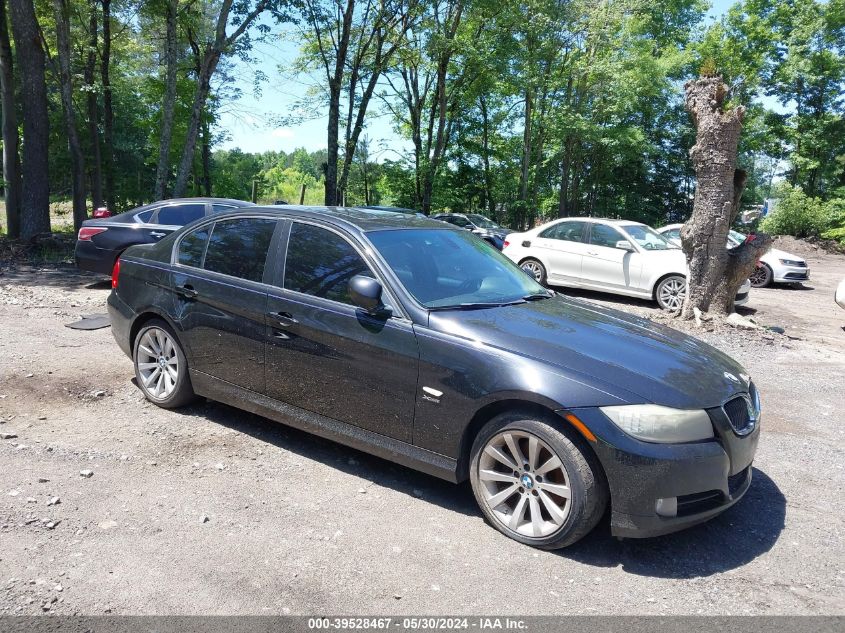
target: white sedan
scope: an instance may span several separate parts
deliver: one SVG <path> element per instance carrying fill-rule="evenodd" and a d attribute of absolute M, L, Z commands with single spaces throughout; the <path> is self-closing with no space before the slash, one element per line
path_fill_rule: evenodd
<path fill-rule="evenodd" d="M 662 309 L 677 310 L 681 308 L 686 292 L 687 263 L 683 252 L 654 230 L 643 224 L 629 221 L 588 218 L 565 218 L 542 225 L 526 232 L 509 234 L 504 242 L 503 253 L 542 284 L 583 288 L 655 300 Z M 734 301 L 739 305 L 747 302 L 750 285 L 746 280 Z"/>
<path fill-rule="evenodd" d="M 752 274 L 750 280 L 753 287 L 765 287 L 773 283 L 797 283 L 809 280 L 810 272 L 805 260 L 799 256 L 777 249 L 771 249 L 760 258 L 758 266 Z M 680 230 L 683 224 L 671 224 L 656 230 L 676 245 L 680 246 Z M 732 248 L 738 246 L 746 239 L 746 235 L 730 229 L 728 236 L 728 247 Z"/>

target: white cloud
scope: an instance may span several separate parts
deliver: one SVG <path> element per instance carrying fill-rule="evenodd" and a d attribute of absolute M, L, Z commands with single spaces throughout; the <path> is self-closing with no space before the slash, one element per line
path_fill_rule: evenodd
<path fill-rule="evenodd" d="M 290 139 L 294 138 L 295 134 L 293 130 L 288 128 L 283 127 L 275 129 L 271 132 L 271 135 L 276 138 L 286 139 Z"/>

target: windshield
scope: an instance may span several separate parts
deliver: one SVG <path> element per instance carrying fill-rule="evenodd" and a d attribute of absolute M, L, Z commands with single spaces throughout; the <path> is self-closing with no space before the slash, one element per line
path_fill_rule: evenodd
<path fill-rule="evenodd" d="M 368 232 L 366 236 L 383 257 L 411 295 L 428 309 L 458 308 L 475 304 L 496 305 L 521 302 L 532 295 L 550 296 L 551 294 L 492 246 L 469 232 L 445 229 L 399 229 Z"/>
<path fill-rule="evenodd" d="M 624 225 L 621 227 L 629 236 L 634 241 L 641 247 L 646 250 L 661 250 L 676 249 L 677 247 L 672 244 L 662 235 L 658 233 L 648 226 L 647 225 Z"/>
<path fill-rule="evenodd" d="M 746 237 L 745 235 L 737 231 L 733 230 L 729 230 L 729 234 L 728 236 L 729 242 L 733 242 L 732 246 L 736 246 L 741 244 L 745 241 Z"/>
<path fill-rule="evenodd" d="M 491 229 L 502 228 L 494 222 L 484 216 L 477 214 L 468 214 L 467 217 L 477 226 L 481 228 Z"/>

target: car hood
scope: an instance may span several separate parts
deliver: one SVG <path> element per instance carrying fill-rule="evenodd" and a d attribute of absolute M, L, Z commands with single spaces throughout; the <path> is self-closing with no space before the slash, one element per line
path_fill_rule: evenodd
<path fill-rule="evenodd" d="M 760 259 L 764 260 L 769 259 L 778 260 L 783 259 L 806 262 L 806 258 L 799 256 L 777 249 L 772 248 Z"/>
<path fill-rule="evenodd" d="M 559 296 L 516 305 L 482 309 L 431 312 L 429 322 L 431 328 L 534 359 L 568 373 L 592 378 L 595 386 L 612 393 L 615 386 L 625 401 L 634 393 L 644 401 L 677 408 L 705 408 L 719 406 L 736 393 L 745 389 L 744 369 L 734 360 L 706 343 L 667 327 L 611 309 Z"/>

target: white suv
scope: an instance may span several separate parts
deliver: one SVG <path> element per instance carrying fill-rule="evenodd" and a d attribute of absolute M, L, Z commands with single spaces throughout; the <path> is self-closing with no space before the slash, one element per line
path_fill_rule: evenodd
<path fill-rule="evenodd" d="M 630 221 L 589 218 L 563 218 L 543 225 L 526 232 L 508 234 L 502 252 L 541 283 L 602 291 L 629 296 L 656 300 L 661 309 L 680 310 L 686 293 L 687 264 L 684 253 L 661 235 L 646 225 Z M 747 302 L 751 283 L 745 282 L 734 300 L 738 306 Z"/>

